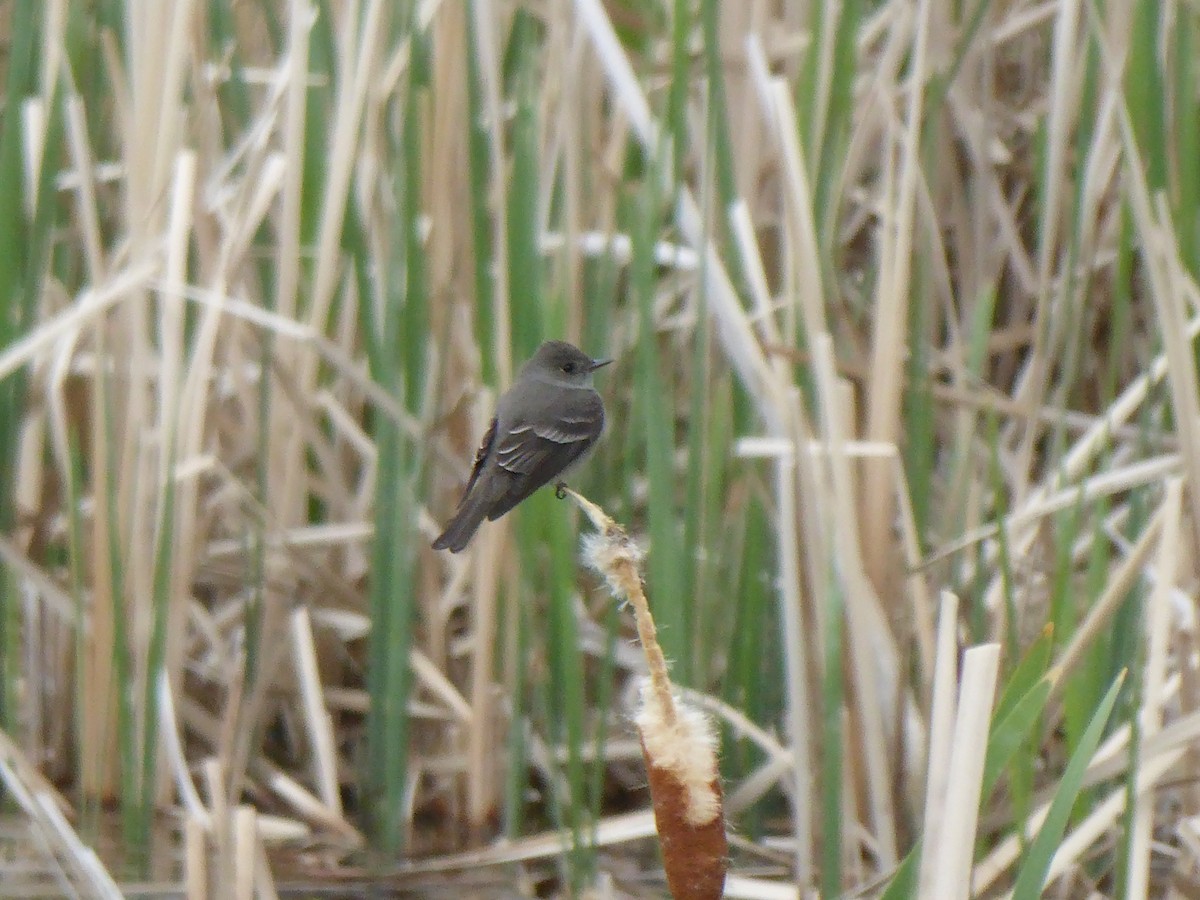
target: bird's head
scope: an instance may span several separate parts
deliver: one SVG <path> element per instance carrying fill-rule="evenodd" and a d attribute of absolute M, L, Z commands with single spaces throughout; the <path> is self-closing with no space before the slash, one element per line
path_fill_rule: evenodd
<path fill-rule="evenodd" d="M 522 376 L 531 374 L 540 379 L 582 387 L 591 386 L 593 373 L 598 369 L 611 363 L 612 359 L 593 359 L 578 348 L 568 342 L 554 340 L 543 343 L 523 369 Z"/>

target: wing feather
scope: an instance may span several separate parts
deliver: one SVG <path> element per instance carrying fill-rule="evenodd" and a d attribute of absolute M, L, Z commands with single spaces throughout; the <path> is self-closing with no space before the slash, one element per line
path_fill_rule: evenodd
<path fill-rule="evenodd" d="M 514 476 L 507 491 L 497 499 L 487 517 L 492 520 L 504 514 L 536 490 L 560 474 L 588 451 L 604 428 L 603 406 L 598 395 L 592 395 L 583 406 L 551 421 L 517 423 L 499 437 L 496 445 L 495 458 L 498 466 Z"/>
<path fill-rule="evenodd" d="M 496 436 L 498 422 L 497 418 L 493 417 L 477 451 L 473 465 L 472 472 L 463 495 L 463 501 L 468 496 L 478 480 L 490 454 Z"/>

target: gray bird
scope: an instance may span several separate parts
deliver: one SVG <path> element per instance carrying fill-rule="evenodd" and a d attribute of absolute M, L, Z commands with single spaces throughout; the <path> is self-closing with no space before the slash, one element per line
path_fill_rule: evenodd
<path fill-rule="evenodd" d="M 469 483 L 452 521 L 433 543 L 433 548 L 461 552 L 484 519 L 494 521 L 582 458 L 598 439 L 604 427 L 604 410 L 601 398 L 593 387 L 593 373 L 613 360 L 593 359 L 571 344 L 560 340 L 544 342 L 522 368 L 512 386 L 498 401 L 495 415 L 477 453 Z"/>

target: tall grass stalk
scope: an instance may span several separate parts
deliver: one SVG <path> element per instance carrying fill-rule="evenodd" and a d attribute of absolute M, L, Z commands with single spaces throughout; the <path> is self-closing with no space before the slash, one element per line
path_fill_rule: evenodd
<path fill-rule="evenodd" d="M 32 121 L 20 114 L 27 98 L 35 94 L 42 11 L 38 3 L 24 2 L 13 6 L 11 25 L 14 37 L 9 47 L 5 83 L 5 105 L 9 113 L 0 124 L 0 196 L 10 214 L 0 217 L 0 304 L 8 313 L 0 318 L 0 347 L 8 347 L 34 326 L 37 293 L 36 287 L 45 263 L 52 221 L 50 217 L 49 176 L 58 160 L 58 145 L 43 144 L 41 159 L 43 167 L 27 174 L 22 163 L 23 144 L 52 136 L 30 134 Z M 24 372 L 0 382 L 0 458 L 10 461 L 0 479 L 0 528 L 7 534 L 18 522 L 16 474 L 10 463 L 19 457 L 20 424 L 26 400 L 27 378 Z M 19 714 L 15 693 L 21 657 L 19 584 L 9 572 L 0 573 L 0 666 L 5 686 L 0 692 L 0 721 L 8 728 L 16 724 Z"/>
<path fill-rule="evenodd" d="M 418 480 L 424 462 L 422 448 L 394 420 L 379 415 L 374 432 L 378 451 L 375 493 L 376 512 L 371 589 L 372 626 L 369 671 L 368 764 L 363 785 L 370 802 L 370 815 L 377 848 L 389 857 L 399 853 L 406 839 L 409 780 L 409 750 L 412 734 L 408 702 L 413 689 L 411 655 L 418 604 L 414 592 L 416 567 Z M 405 412 L 421 418 L 427 401 L 428 341 L 428 285 L 424 243 L 420 220 L 422 205 L 422 175 L 429 163 L 425 158 L 425 100 L 429 76 L 425 37 L 417 28 L 413 18 L 404 30 L 410 49 L 408 80 L 402 100 L 397 170 L 391 183 L 396 202 L 396 222 L 389 231 L 390 262 L 381 291 L 374 290 L 361 296 L 361 310 L 371 345 L 372 377 L 387 387 Z M 363 20 L 363 36 L 381 24 L 369 18 Z"/>

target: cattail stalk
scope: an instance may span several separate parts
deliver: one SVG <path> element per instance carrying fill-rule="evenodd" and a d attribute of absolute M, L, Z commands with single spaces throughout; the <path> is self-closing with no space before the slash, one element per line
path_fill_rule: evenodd
<path fill-rule="evenodd" d="M 584 538 L 584 559 L 604 577 L 614 598 L 631 605 L 649 673 L 642 686 L 640 708 L 635 718 L 645 759 L 668 886 L 675 900 L 706 900 L 722 897 L 728 860 L 721 787 L 717 767 L 716 740 L 713 726 L 703 713 L 681 702 L 674 693 L 640 573 L 645 552 L 600 508 L 572 490 L 563 489 L 589 517 L 599 532 Z"/>

